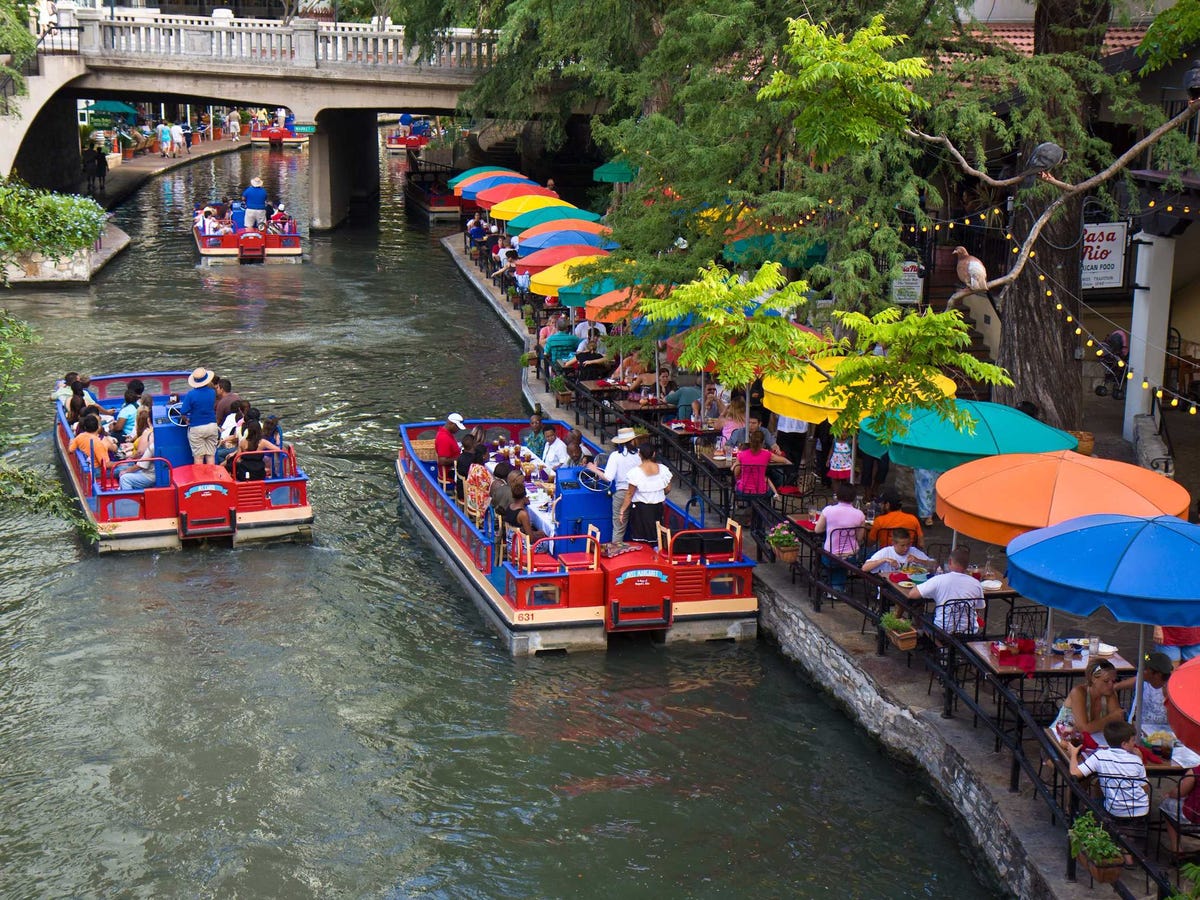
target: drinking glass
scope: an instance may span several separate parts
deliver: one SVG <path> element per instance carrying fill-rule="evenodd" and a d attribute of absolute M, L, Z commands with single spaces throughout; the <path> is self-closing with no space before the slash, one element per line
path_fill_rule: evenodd
<path fill-rule="evenodd" d="M 1088 642 L 1089 656 L 1096 657 L 1099 653 L 1099 647 L 1100 641 L 1098 636 L 1092 635 L 1088 637 Z"/>

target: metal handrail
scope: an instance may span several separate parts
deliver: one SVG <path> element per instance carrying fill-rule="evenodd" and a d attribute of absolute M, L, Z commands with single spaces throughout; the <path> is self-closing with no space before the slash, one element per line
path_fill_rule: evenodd
<path fill-rule="evenodd" d="M 46 28 L 38 37 L 33 54 L 14 70 L 21 76 L 36 76 L 40 71 L 40 56 L 47 52 L 57 54 L 78 52 L 78 34 L 82 29 L 77 26 L 59 26 L 55 24 Z M 0 113 L 8 115 L 16 111 L 10 101 L 21 93 L 17 75 L 5 71 L 0 79 Z M 69 40 L 74 35 L 75 41 Z"/>

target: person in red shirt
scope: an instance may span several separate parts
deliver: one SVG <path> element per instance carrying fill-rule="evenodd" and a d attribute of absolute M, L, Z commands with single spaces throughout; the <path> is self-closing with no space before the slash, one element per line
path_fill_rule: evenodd
<path fill-rule="evenodd" d="M 435 451 L 437 458 L 440 480 L 450 483 L 454 482 L 454 465 L 462 451 L 461 447 L 456 436 L 458 432 L 464 428 L 464 419 L 459 413 L 453 413 L 448 416 L 443 427 L 439 429 L 435 437 Z"/>
<path fill-rule="evenodd" d="M 1164 626 L 1162 630 L 1162 643 L 1157 645 L 1155 649 L 1166 654 L 1176 665 L 1194 658 L 1200 655 L 1200 627 Z"/>

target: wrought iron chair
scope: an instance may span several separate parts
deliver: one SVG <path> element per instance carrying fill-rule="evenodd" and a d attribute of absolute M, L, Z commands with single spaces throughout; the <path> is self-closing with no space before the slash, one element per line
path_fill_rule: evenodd
<path fill-rule="evenodd" d="M 1018 638 L 1039 639 L 1045 634 L 1048 622 L 1048 609 L 1043 606 L 1025 605 L 1027 606 L 1015 606 L 1007 612 L 1005 620 L 1005 635 L 1015 634 Z"/>

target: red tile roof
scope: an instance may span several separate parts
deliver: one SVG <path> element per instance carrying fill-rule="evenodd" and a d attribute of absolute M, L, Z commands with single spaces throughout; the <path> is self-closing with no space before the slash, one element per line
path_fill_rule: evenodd
<path fill-rule="evenodd" d="M 1015 22 L 1011 23 L 993 23 L 973 29 L 971 35 L 984 42 L 990 38 L 1001 44 L 1007 45 L 1015 51 L 1026 56 L 1032 56 L 1034 48 L 1034 24 L 1026 22 Z M 1138 46 L 1148 30 L 1148 24 L 1129 26 L 1110 26 L 1105 35 L 1103 55 L 1106 56 L 1130 50 Z"/>

